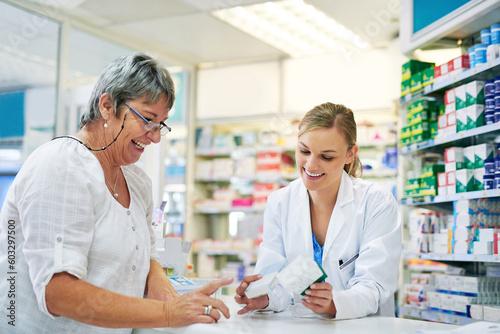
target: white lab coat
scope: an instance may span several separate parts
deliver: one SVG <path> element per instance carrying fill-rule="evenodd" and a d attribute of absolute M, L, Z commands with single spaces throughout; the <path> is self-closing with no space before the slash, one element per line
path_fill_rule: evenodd
<path fill-rule="evenodd" d="M 328 276 L 326 280 L 333 288 L 333 300 L 337 310 L 336 319 L 358 318 L 373 314 L 385 316 L 394 316 L 394 293 L 396 289 L 402 242 L 399 208 L 393 195 L 387 190 L 377 184 L 352 177 L 343 172 L 336 204 L 331 217 L 325 241 L 322 261 L 324 270 Z M 264 216 L 264 233 L 255 270 L 257 274 L 264 266 L 288 259 L 289 263 L 299 255 L 314 258 L 313 254 L 312 233 L 308 193 L 300 177 L 286 187 L 276 191 L 269 196 Z M 280 311 L 286 308 L 293 299 L 293 295 L 279 286 L 269 294 L 270 302 L 268 309 Z M 339 267 L 339 260 L 344 264 Z"/>

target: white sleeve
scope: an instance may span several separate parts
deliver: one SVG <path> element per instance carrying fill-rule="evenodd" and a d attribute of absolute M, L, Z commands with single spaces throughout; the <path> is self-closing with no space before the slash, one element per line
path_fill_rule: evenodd
<path fill-rule="evenodd" d="M 286 260 L 285 255 L 282 230 L 282 219 L 279 215 L 274 198 L 273 194 L 271 194 L 268 199 L 267 205 L 264 214 L 263 237 L 263 241 L 260 246 L 258 258 L 254 272 L 257 273 L 265 266 Z M 278 284 L 268 296 L 269 298 L 269 304 L 266 309 L 277 311 L 282 311 L 290 305 L 292 297 L 291 294 L 279 285 Z"/>
<path fill-rule="evenodd" d="M 18 206 L 23 235 L 25 242 L 23 249 L 34 291 L 40 310 L 52 317 L 47 309 L 45 298 L 45 289 L 50 280 L 55 273 L 67 272 L 81 279 L 86 279 L 87 273 L 87 257 L 93 237 L 94 225 L 94 202 L 103 197 L 93 185 L 97 183 L 91 171 L 92 165 L 98 164 L 97 160 L 83 159 L 77 154 L 66 154 L 68 150 L 61 152 L 44 151 L 35 156 L 22 171 L 22 184 L 16 193 L 16 199 Z"/>
<path fill-rule="evenodd" d="M 398 206 L 392 194 L 388 193 L 371 197 L 375 202 L 366 206 L 366 220 L 358 258 L 354 263 L 354 275 L 349 279 L 347 290 L 333 292 L 333 300 L 337 309 L 336 319 L 346 319 L 363 317 L 377 312 L 379 306 L 389 301 L 392 297 L 396 289 L 402 243 L 400 216 Z"/>

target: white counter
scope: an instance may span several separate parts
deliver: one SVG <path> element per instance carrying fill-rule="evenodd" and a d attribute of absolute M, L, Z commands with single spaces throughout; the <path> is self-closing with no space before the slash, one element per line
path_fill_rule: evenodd
<path fill-rule="evenodd" d="M 399 318 L 377 317 L 369 317 L 357 319 L 328 321 L 317 318 L 301 318 L 293 317 L 290 311 L 268 314 L 253 313 L 242 315 L 235 314 L 240 308 L 231 298 L 223 295 L 222 299 L 230 309 L 231 315 L 230 319 L 226 319 L 222 316 L 221 320 L 215 324 L 197 324 L 179 328 L 145 329 L 135 329 L 132 334 L 157 334 L 166 333 L 181 334 L 226 333 L 235 334 L 244 333 L 273 334 L 277 333 L 298 334 L 333 334 L 338 333 L 369 334 L 378 333 L 399 334 L 403 333 L 412 334 L 419 330 L 450 330 L 459 326 Z"/>

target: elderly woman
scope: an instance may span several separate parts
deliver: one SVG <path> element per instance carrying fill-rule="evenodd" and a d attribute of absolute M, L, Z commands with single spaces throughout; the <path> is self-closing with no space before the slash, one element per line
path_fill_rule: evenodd
<path fill-rule="evenodd" d="M 220 287 L 230 283 L 231 279 L 215 281 L 199 290 L 179 296 L 170 284 L 159 263 L 151 226 L 153 206 L 150 181 L 143 171 L 134 165 L 148 145 L 159 142 L 162 135 L 171 130 L 165 123 L 174 101 L 174 86 L 168 71 L 147 55 L 136 53 L 115 60 L 102 72 L 94 89 L 87 109 L 81 120 L 82 127 L 76 135 L 59 137 L 41 146 L 27 159 L 9 190 L 0 217 L 0 268 L 11 280 L 1 279 L 0 284 L 0 307 L 11 316 L 0 321 L 0 332 L 47 333 L 130 333 L 132 328 L 157 327 L 176 327 L 198 322 L 210 323 L 219 320 L 221 311 L 228 318 L 230 312 L 221 301 L 209 297 Z"/>

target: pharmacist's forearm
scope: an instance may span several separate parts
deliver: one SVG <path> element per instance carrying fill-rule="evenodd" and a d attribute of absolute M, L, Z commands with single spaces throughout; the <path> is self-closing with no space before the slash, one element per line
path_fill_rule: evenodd
<path fill-rule="evenodd" d="M 165 302 L 125 296 L 100 288 L 81 280 L 67 273 L 61 273 L 55 275 L 46 287 L 46 302 L 49 312 L 54 315 L 63 316 L 84 323 L 96 326 L 118 328 L 140 328 L 163 327 L 168 326 L 165 316 Z"/>

